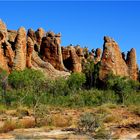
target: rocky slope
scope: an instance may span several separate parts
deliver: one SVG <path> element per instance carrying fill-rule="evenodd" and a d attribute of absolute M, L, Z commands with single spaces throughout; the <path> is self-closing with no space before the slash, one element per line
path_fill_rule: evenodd
<path fill-rule="evenodd" d="M 56 34 L 52 32 L 46 32 L 40 27 L 36 32 L 31 29 L 28 30 L 27 33 L 24 27 L 19 28 L 18 31 L 8 30 L 4 22 L 0 20 L 0 68 L 4 69 L 9 73 L 14 70 L 23 70 L 27 68 L 37 69 L 43 71 L 47 75 L 52 77 L 65 76 L 70 75 L 70 71 L 75 72 L 82 72 L 82 62 L 87 62 L 87 57 L 93 60 L 95 64 L 101 61 L 101 66 L 99 72 L 100 79 L 103 80 L 108 73 L 112 72 L 116 75 L 127 76 L 136 81 L 138 77 L 138 67 L 136 61 L 136 53 L 135 49 L 131 49 L 128 53 L 126 58 L 123 52 L 122 54 L 118 45 L 112 38 L 108 37 L 104 37 L 103 54 L 101 49 L 96 49 L 96 51 L 89 52 L 86 48 L 82 48 L 79 46 L 72 46 L 72 45 L 65 47 L 61 46 L 61 33 Z"/>

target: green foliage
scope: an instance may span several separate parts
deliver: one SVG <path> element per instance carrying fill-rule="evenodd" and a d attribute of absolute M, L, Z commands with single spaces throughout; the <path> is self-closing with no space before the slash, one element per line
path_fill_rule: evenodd
<path fill-rule="evenodd" d="M 12 88 L 10 92 L 14 95 L 15 98 L 14 99 L 18 101 L 19 101 L 20 104 L 25 103 L 25 104 L 29 104 L 31 105 L 36 104 L 37 100 L 40 98 L 41 94 L 45 91 L 45 87 L 44 82 L 45 84 L 45 78 L 42 72 L 35 70 L 29 69 L 27 69 L 23 71 L 14 71 L 9 75 L 8 80 L 9 83 Z"/>
<path fill-rule="evenodd" d="M 82 73 L 73 73 L 66 79 L 65 79 L 62 77 L 58 78 L 54 80 L 47 79 L 49 80 L 46 82 L 47 88 L 47 93 L 49 93 L 53 95 L 54 96 L 68 96 L 66 95 L 75 93 L 82 88 L 82 86 L 85 82 L 85 75 Z"/>
<path fill-rule="evenodd" d="M 117 94 L 119 98 L 118 103 L 124 103 L 127 98 L 130 94 L 131 92 L 138 91 L 140 86 L 140 83 L 136 81 L 131 80 L 125 77 L 115 76 L 111 74 L 110 73 L 106 79 L 106 85 L 107 89 L 111 89 Z"/>
<path fill-rule="evenodd" d="M 98 128 L 101 126 L 101 122 L 98 116 L 93 113 L 87 112 L 82 115 L 81 116 L 78 123 L 78 127 L 80 132 L 93 132 Z"/>
<path fill-rule="evenodd" d="M 59 78 L 58 78 L 54 80 L 48 79 L 46 83 L 47 87 L 46 92 L 52 94 L 54 96 L 63 95 L 67 95 L 69 91 L 68 92 L 68 87 L 66 79 L 65 79 L 61 77 Z"/>
<path fill-rule="evenodd" d="M 4 69 L 3 71 L 0 67 L 0 93 L 1 91 L 0 99 L 2 103 L 6 104 L 7 102 L 6 94 L 6 90 L 8 86 L 8 79 L 7 81 L 8 74 Z"/>
<path fill-rule="evenodd" d="M 34 87 L 41 82 L 43 81 L 41 80 L 45 80 L 44 77 L 43 73 L 40 71 L 31 69 L 27 69 L 23 71 L 14 71 L 9 75 L 8 79 L 9 83 L 13 88 L 17 89 L 26 88 L 24 87 L 28 88 L 33 87 L 34 85 Z"/>
<path fill-rule="evenodd" d="M 93 80 L 94 74 L 94 61 L 92 59 L 88 58 L 87 61 L 88 62 L 83 62 L 82 66 L 83 68 L 83 73 L 85 73 L 86 79 L 86 86 L 89 88 L 93 87 L 94 81 L 93 82 L 94 78 Z"/>
<path fill-rule="evenodd" d="M 116 100 L 117 98 L 113 91 L 107 90 L 109 91 L 105 91 L 96 89 L 91 89 L 93 90 L 85 90 L 81 91 L 81 95 L 83 98 L 84 102 L 86 106 L 91 106 L 95 105 L 93 106 L 101 105 L 105 103 L 116 103 Z"/>
<path fill-rule="evenodd" d="M 99 106 L 105 104 L 113 104 L 122 103 L 126 105 L 134 104 L 139 106 L 140 102 L 140 94 L 139 90 L 140 86 L 139 82 L 133 81 L 126 78 L 121 77 L 112 75 L 110 74 L 106 79 L 106 87 L 108 87 L 104 90 L 94 89 L 86 90 L 83 85 L 86 81 L 87 76 L 85 78 L 86 72 L 85 74 L 81 73 L 74 73 L 69 76 L 70 77 L 64 78 L 58 78 L 54 80 L 45 77 L 43 73 L 39 71 L 30 69 L 27 69 L 23 71 L 13 71 L 8 77 L 7 83 L 9 83 L 8 89 L 6 88 L 1 88 L 1 96 L 0 100 L 5 102 L 7 106 L 13 105 L 11 106 L 26 106 L 33 107 L 35 111 L 40 104 L 55 106 L 74 107 L 95 106 Z M 5 76 L 6 78 L 7 76 L 5 72 L 4 72 L 0 74 L 1 80 L 2 82 Z M 96 70 L 100 67 L 96 65 L 94 65 L 92 70 L 96 73 Z M 98 75 L 93 79 L 97 82 Z"/>
<path fill-rule="evenodd" d="M 95 62 L 93 61 L 95 60 L 89 57 L 87 60 L 87 62 L 84 62 L 83 60 L 82 65 L 83 69 L 83 73 L 85 73 L 86 79 L 86 87 L 90 88 L 94 87 L 98 87 L 99 78 L 99 74 L 100 62 L 96 63 L 98 64 L 94 64 Z"/>
<path fill-rule="evenodd" d="M 0 67 L 0 84 L 2 84 L 2 82 L 8 75 L 8 74 L 4 69 L 3 71 Z"/>
<path fill-rule="evenodd" d="M 60 95 L 54 96 L 51 94 L 46 94 L 44 98 L 43 99 L 45 104 L 52 105 L 52 106 L 56 106 L 73 107 L 77 107 L 92 106 L 96 106 L 101 105 L 107 103 L 117 103 L 117 97 L 114 92 L 110 91 L 106 91 L 94 89 L 90 89 L 92 90 L 80 90 L 75 92 L 75 94 L 69 94 L 65 96 L 64 95 Z"/>
<path fill-rule="evenodd" d="M 81 89 L 82 86 L 86 81 L 85 75 L 82 73 L 72 73 L 70 77 L 67 79 L 67 83 L 68 87 L 71 91 L 71 92 L 75 92 L 77 90 Z"/>

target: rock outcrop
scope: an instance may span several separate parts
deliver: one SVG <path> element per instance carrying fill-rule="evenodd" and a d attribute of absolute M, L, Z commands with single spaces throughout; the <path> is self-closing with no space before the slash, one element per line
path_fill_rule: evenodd
<path fill-rule="evenodd" d="M 37 70 L 41 70 L 43 73 L 49 77 L 53 78 L 61 76 L 63 77 L 67 77 L 69 74 L 68 72 L 56 70 L 49 62 L 44 61 L 38 56 L 38 52 L 34 50 L 35 44 L 36 46 L 36 41 L 34 39 L 36 38 L 32 37 L 35 35 L 33 30 L 30 29 L 27 34 L 27 60 L 26 58 L 27 62 L 26 60 L 27 64 L 26 62 L 28 68 L 32 68 Z"/>
<path fill-rule="evenodd" d="M 17 35 L 17 31 L 13 30 L 7 30 L 8 32 L 8 40 L 10 43 L 14 43 Z"/>
<path fill-rule="evenodd" d="M 40 52 L 40 48 L 42 41 L 42 39 L 45 35 L 45 31 L 41 28 L 40 28 L 35 32 L 36 38 L 36 49 L 35 47 L 36 51 Z"/>
<path fill-rule="evenodd" d="M 18 31 L 11 30 L 7 30 L 6 26 L 0 19 L 0 68 L 4 69 L 5 70 L 9 73 L 14 70 L 23 70 L 26 68 L 38 69 L 44 72 L 45 74 L 46 75 L 51 77 L 52 78 L 53 78 L 61 76 L 65 77 L 71 74 L 69 72 L 56 70 L 53 65 L 49 62 L 43 60 L 38 56 L 42 54 L 40 52 L 40 47 L 42 43 L 43 38 L 45 34 L 45 31 L 41 28 L 40 28 L 35 32 L 31 29 L 29 29 L 27 35 L 25 28 L 22 27 L 18 29 Z M 62 63 L 61 67 L 62 65 L 64 68 L 63 63 L 61 49 L 60 42 L 60 38 L 59 34 L 54 36 L 56 37 L 54 40 L 54 42 L 58 50 L 60 64 Z M 57 58 L 54 59 L 57 61 Z M 52 43 L 50 42 L 49 42 L 50 44 Z M 59 68 L 59 63 L 58 66 Z"/>
<path fill-rule="evenodd" d="M 62 47 L 62 52 L 63 60 L 65 67 L 69 70 L 73 72 L 82 72 L 82 65 L 83 53 L 83 49 L 79 47 L 67 46 L 69 47 Z"/>
<path fill-rule="evenodd" d="M 95 52 L 95 56 L 94 60 L 95 58 L 94 63 L 96 64 L 101 61 L 101 57 L 102 51 L 100 48 L 97 48 Z"/>
<path fill-rule="evenodd" d="M 100 79 L 104 79 L 109 73 L 112 73 L 116 75 L 124 76 L 129 77 L 134 80 L 137 80 L 137 72 L 136 55 L 135 50 L 133 49 L 129 52 L 128 53 L 126 62 L 123 55 L 122 54 L 118 45 L 112 38 L 108 37 L 105 36 L 104 39 L 103 52 L 101 60 L 100 75 Z"/>
<path fill-rule="evenodd" d="M 0 68 L 4 69 L 8 72 L 9 72 L 8 63 L 8 59 L 9 59 L 11 59 L 12 56 L 10 56 L 14 54 L 9 55 L 11 54 L 9 53 L 12 53 L 10 47 L 11 49 L 11 45 L 7 42 L 8 35 L 7 30 L 5 23 L 3 23 L 0 19 Z M 9 61 L 9 65 L 10 64 L 10 60 Z"/>
<path fill-rule="evenodd" d="M 15 42 L 15 55 L 14 59 L 13 70 L 24 70 L 26 67 L 26 33 L 25 28 L 21 27 L 17 32 L 17 34 Z"/>
<path fill-rule="evenodd" d="M 40 52 L 41 56 L 44 61 L 48 62 L 54 66 L 54 68 L 58 69 L 56 70 L 61 70 L 61 71 L 65 70 L 65 68 L 63 62 L 61 48 L 60 44 L 61 42 L 60 38 L 61 36 L 60 32 L 59 34 L 55 34 L 52 32 L 47 32 L 46 37 L 44 37 L 43 36 L 41 45 L 40 50 Z"/>
<path fill-rule="evenodd" d="M 136 52 L 134 48 L 132 48 L 127 54 L 126 65 L 127 63 L 128 69 L 128 73 L 131 79 L 137 80 L 138 78 L 138 67 L 136 61 Z"/>
<path fill-rule="evenodd" d="M 87 60 L 94 61 L 95 66 L 97 64 L 101 64 L 99 71 L 99 76 L 100 80 L 104 80 L 106 76 L 110 73 L 117 75 L 124 76 L 128 77 L 134 80 L 138 80 L 138 67 L 136 61 L 136 53 L 135 49 L 131 49 L 128 53 L 126 58 L 125 53 L 121 52 L 119 47 L 117 43 L 111 38 L 106 36 L 104 37 L 103 54 L 101 49 L 97 48 L 96 50 L 92 49 L 90 53 L 87 48 L 81 48 L 79 45 L 75 46 L 70 45 L 66 47 L 61 47 L 61 33 L 56 34 L 53 32 L 49 32 L 45 33 L 45 32 L 41 27 L 36 31 L 29 29 L 27 33 L 24 27 L 19 28 L 18 31 L 12 30 L 8 30 L 5 24 L 0 20 L 0 68 L 4 69 L 9 73 L 14 70 L 24 70 L 25 68 L 36 69 L 43 71 L 46 75 L 54 78 L 60 76 L 66 76 L 70 75 L 70 72 L 82 72 L 83 65 L 89 61 Z"/>

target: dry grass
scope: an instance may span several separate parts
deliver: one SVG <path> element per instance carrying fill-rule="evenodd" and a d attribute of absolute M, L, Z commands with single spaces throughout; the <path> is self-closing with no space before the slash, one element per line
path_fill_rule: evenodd
<path fill-rule="evenodd" d="M 114 115 L 110 114 L 111 115 L 107 115 L 103 120 L 104 123 L 116 123 L 121 121 L 119 116 Z"/>
<path fill-rule="evenodd" d="M 110 109 L 104 106 L 100 106 L 96 109 L 95 113 L 99 114 L 108 115 L 106 114 L 111 114 L 111 113 Z"/>
<path fill-rule="evenodd" d="M 17 128 L 18 128 L 18 124 L 16 122 L 9 120 L 8 120 L 4 122 L 4 124 L 0 129 L 0 133 L 5 133 L 13 130 Z"/>
<path fill-rule="evenodd" d="M 136 115 L 140 117 L 140 106 L 129 106 L 128 109 L 130 112 L 135 114 Z"/>
<path fill-rule="evenodd" d="M 0 114 L 4 114 L 6 111 L 6 110 L 5 106 L 1 105 L 0 106 Z"/>
<path fill-rule="evenodd" d="M 118 105 L 110 103 L 108 103 L 103 105 L 102 106 L 109 109 L 115 109 L 119 106 Z"/>
<path fill-rule="evenodd" d="M 20 119 L 18 123 L 19 123 L 22 128 L 31 128 L 35 127 L 35 120 L 32 118 L 22 118 L 24 119 Z"/>
<path fill-rule="evenodd" d="M 13 116 L 11 117 L 16 117 L 17 115 L 17 111 L 15 110 L 7 110 L 6 113 L 6 115 Z"/>
<path fill-rule="evenodd" d="M 16 110 L 17 114 L 17 116 L 21 117 L 21 118 L 25 116 L 29 116 L 29 112 L 27 108 L 23 107 L 21 107 Z"/>
<path fill-rule="evenodd" d="M 67 127 L 71 125 L 72 123 L 72 118 L 68 116 L 64 116 L 60 114 L 55 114 L 57 115 L 54 115 L 51 117 L 52 125 L 56 127 Z"/>

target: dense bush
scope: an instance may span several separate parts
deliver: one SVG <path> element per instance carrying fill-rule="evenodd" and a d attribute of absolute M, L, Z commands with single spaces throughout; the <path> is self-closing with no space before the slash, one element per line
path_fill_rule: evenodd
<path fill-rule="evenodd" d="M 105 91 L 96 89 L 93 89 L 89 90 L 80 90 L 75 92 L 75 94 L 69 94 L 66 96 L 60 95 L 54 96 L 51 94 L 46 94 L 44 98 L 42 99 L 44 103 L 44 104 L 53 105 L 51 106 L 56 106 L 73 107 L 79 107 L 92 106 L 96 106 L 101 105 L 105 103 L 117 103 L 117 95 L 112 91 Z"/>
<path fill-rule="evenodd" d="M 85 75 L 82 73 L 75 73 L 71 74 L 71 75 L 67 80 L 68 88 L 72 91 L 70 92 L 75 92 L 77 90 L 81 89 L 82 86 L 86 81 Z"/>
<path fill-rule="evenodd" d="M 35 70 L 27 69 L 23 71 L 14 71 L 10 74 L 8 78 L 9 86 L 11 86 L 11 90 L 10 91 L 14 96 L 15 100 L 19 101 L 20 104 L 24 103 L 30 105 L 36 104 L 36 103 L 39 99 L 42 93 L 45 92 L 45 80 L 44 76 L 42 72 Z"/>
<path fill-rule="evenodd" d="M 100 62 L 99 62 L 96 64 L 95 65 L 94 59 L 88 58 L 86 62 L 83 61 L 82 63 L 83 71 L 84 75 L 85 73 L 86 79 L 86 83 L 85 84 L 86 88 L 89 88 L 90 89 L 94 87 L 98 87 L 99 81 L 99 74 Z"/>
<path fill-rule="evenodd" d="M 109 74 L 106 79 L 106 88 L 109 89 L 113 90 L 118 96 L 119 97 L 118 102 L 119 103 L 124 103 L 127 98 L 127 97 L 131 95 L 131 93 L 139 91 L 140 83 L 136 81 L 131 80 L 125 77 L 115 76 L 111 74 Z"/>
<path fill-rule="evenodd" d="M 47 81 L 50 83 L 46 83 L 47 85 L 47 93 L 49 93 L 53 95 L 54 96 L 60 96 L 58 95 L 65 96 L 71 94 L 73 94 L 77 92 L 77 91 L 81 89 L 86 80 L 85 77 L 86 76 L 82 73 L 73 73 L 66 79 L 65 79 L 61 77 L 62 78 L 56 78 L 58 79 Z"/>
<path fill-rule="evenodd" d="M 10 105 L 17 105 L 15 106 L 23 105 L 36 108 L 40 104 L 50 105 L 54 106 L 75 107 L 93 106 L 97 106 L 102 105 L 107 103 L 112 104 L 122 103 L 127 105 L 132 104 L 140 104 L 139 99 L 140 101 L 139 82 L 133 81 L 122 77 L 110 75 L 106 78 L 106 89 L 102 90 L 100 90 L 96 88 L 87 90 L 83 85 L 86 81 L 85 74 L 81 73 L 74 73 L 69 76 L 70 77 L 64 78 L 58 78 L 54 80 L 45 77 L 43 73 L 39 71 L 30 69 L 27 69 L 23 71 L 14 71 L 7 77 L 6 73 L 4 72 L 0 74 L 1 100 L 9 106 Z M 8 83 L 8 87 L 7 89 L 7 85 Z M 5 80 L 2 79 L 7 79 Z M 7 83 L 5 84 L 2 83 Z"/>

